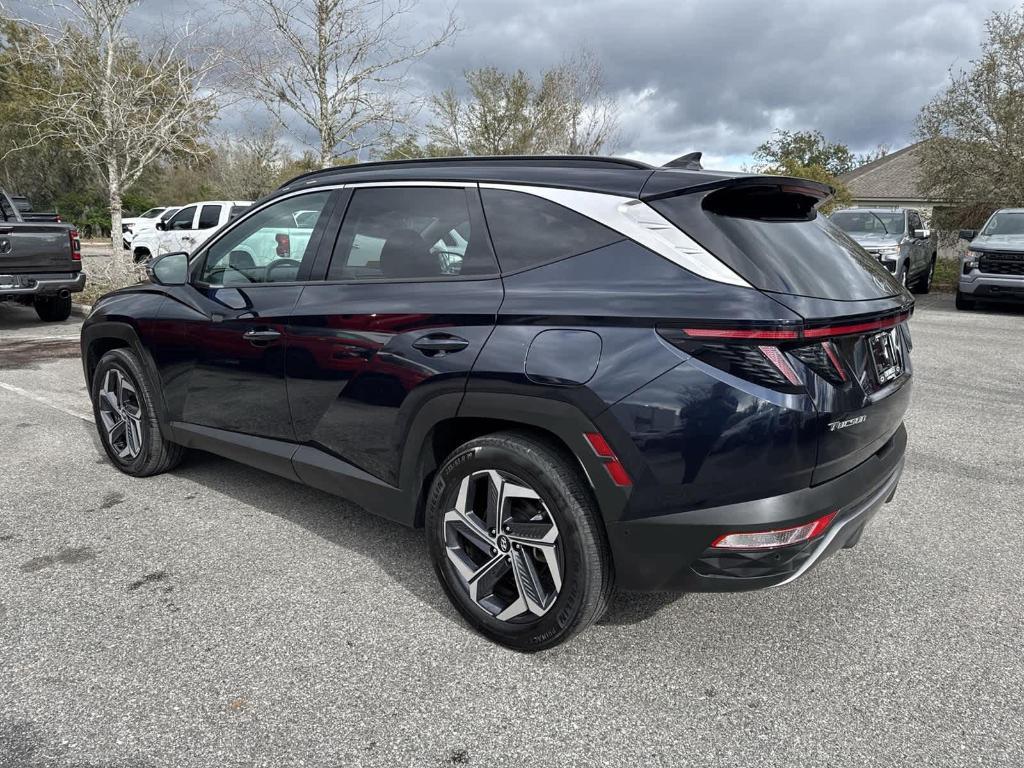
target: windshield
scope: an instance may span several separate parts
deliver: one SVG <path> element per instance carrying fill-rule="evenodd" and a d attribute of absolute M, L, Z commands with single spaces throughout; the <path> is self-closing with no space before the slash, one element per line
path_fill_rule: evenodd
<path fill-rule="evenodd" d="M 152 208 L 141 214 L 140 218 L 154 218 L 158 216 L 161 212 L 165 210 L 164 208 Z"/>
<path fill-rule="evenodd" d="M 848 233 L 886 235 L 903 234 L 905 227 L 905 218 L 903 212 L 878 212 L 866 210 L 843 210 L 835 213 L 830 217 L 833 223 L 843 230 Z"/>
<path fill-rule="evenodd" d="M 180 209 L 177 208 L 167 208 L 160 217 L 160 220 L 166 222 Z"/>
<path fill-rule="evenodd" d="M 996 235 L 1024 235 L 1024 212 L 998 212 L 992 216 L 981 234 L 987 236 Z"/>

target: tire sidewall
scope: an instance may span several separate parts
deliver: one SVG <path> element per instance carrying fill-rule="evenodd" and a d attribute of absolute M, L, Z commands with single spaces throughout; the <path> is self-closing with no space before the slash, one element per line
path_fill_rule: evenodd
<path fill-rule="evenodd" d="M 427 505 L 426 521 L 428 545 L 439 580 L 453 603 L 466 620 L 479 631 L 515 649 L 526 651 L 538 650 L 558 643 L 564 637 L 573 633 L 580 621 L 591 590 L 600 589 L 601 564 L 586 556 L 588 549 L 586 540 L 592 533 L 588 526 L 582 524 L 581 516 L 588 514 L 571 490 L 552 473 L 546 472 L 533 461 L 498 443 L 485 438 L 465 446 L 447 460 L 434 479 Z M 446 553 L 443 526 L 443 515 L 453 502 L 462 479 L 471 473 L 486 469 L 495 469 L 515 475 L 540 495 L 556 523 L 562 548 L 562 587 L 552 608 L 535 621 L 517 624 L 496 619 L 471 601 L 462 586 Z"/>
<path fill-rule="evenodd" d="M 94 417 L 99 437 L 107 456 L 119 469 L 129 474 L 142 473 L 149 463 L 154 449 L 153 420 L 153 405 L 148 386 L 140 367 L 132 354 L 126 350 L 116 349 L 104 355 L 97 365 L 92 378 L 91 395 Z M 142 416 L 141 421 L 142 449 L 136 457 L 128 461 L 120 458 L 112 447 L 100 416 L 99 393 L 104 378 L 111 369 L 115 369 L 131 381 L 137 393 Z"/>

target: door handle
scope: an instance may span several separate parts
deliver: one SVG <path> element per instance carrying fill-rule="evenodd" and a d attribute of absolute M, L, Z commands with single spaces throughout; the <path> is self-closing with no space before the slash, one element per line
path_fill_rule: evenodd
<path fill-rule="evenodd" d="M 255 345 L 265 344 L 280 338 L 281 333 L 275 330 L 267 329 L 260 330 L 252 329 L 243 333 L 242 337 Z"/>
<path fill-rule="evenodd" d="M 445 334 L 432 334 L 420 338 L 413 342 L 412 346 L 417 349 L 424 352 L 429 355 L 440 355 L 462 350 L 469 346 L 469 341 L 457 336 Z"/>

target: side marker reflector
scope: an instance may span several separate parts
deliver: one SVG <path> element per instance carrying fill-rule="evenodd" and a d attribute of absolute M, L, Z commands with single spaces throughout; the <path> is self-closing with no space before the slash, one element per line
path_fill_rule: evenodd
<path fill-rule="evenodd" d="M 789 546 L 811 540 L 822 534 L 828 527 L 838 512 L 834 511 L 802 525 L 787 528 L 758 531 L 729 533 L 718 537 L 712 544 L 712 548 L 738 550 L 769 549 Z"/>

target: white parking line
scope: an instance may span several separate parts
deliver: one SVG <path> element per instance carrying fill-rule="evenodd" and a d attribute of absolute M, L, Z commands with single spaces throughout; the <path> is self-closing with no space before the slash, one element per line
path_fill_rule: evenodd
<path fill-rule="evenodd" d="M 92 424 L 94 421 L 92 414 L 84 414 L 53 402 L 46 398 L 21 388 L 4 382 L 0 382 L 0 389 L 8 391 L 26 398 L 66 414 L 77 418 Z"/>

